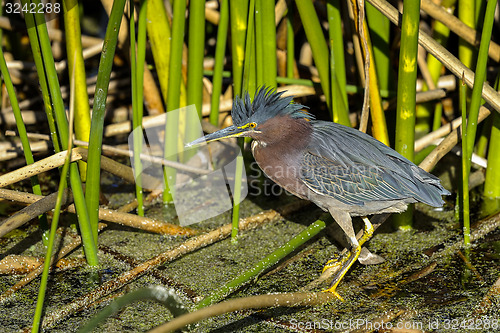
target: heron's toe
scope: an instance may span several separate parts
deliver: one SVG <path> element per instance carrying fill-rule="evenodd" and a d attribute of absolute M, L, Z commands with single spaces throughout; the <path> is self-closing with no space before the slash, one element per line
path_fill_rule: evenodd
<path fill-rule="evenodd" d="M 351 255 L 350 251 L 346 253 L 341 255 L 337 257 L 335 257 L 329 260 L 325 265 L 322 272 L 326 272 L 325 271 L 333 268 L 338 269 L 343 266 L 348 260 Z"/>
<path fill-rule="evenodd" d="M 332 294 L 341 301 L 344 302 L 344 300 L 342 296 L 336 292 L 336 286 L 333 286 L 327 289 L 323 290 L 323 292 L 328 292 Z"/>

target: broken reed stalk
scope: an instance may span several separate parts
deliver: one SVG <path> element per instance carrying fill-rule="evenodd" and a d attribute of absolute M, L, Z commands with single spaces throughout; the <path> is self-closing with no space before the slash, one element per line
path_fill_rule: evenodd
<path fill-rule="evenodd" d="M 48 314 L 44 320 L 43 329 L 50 328 L 63 319 L 82 308 L 88 307 L 97 300 L 105 296 L 122 287 L 126 284 L 140 277 L 152 269 L 171 261 L 191 252 L 229 237 L 231 230 L 231 223 L 201 235 L 193 237 L 182 243 L 175 248 L 166 251 L 122 274 L 116 278 L 103 284 L 90 293 L 80 297 L 56 311 Z M 240 230 L 249 230 L 263 224 L 278 220 L 282 216 L 276 210 L 269 210 L 247 218 L 240 219 Z M 300 202 L 287 205 L 280 210 L 282 214 L 288 214 L 304 206 L 304 202 Z"/>
<path fill-rule="evenodd" d="M 9 232 L 21 226 L 31 220 L 55 208 L 58 192 L 55 192 L 45 197 L 41 196 L 43 198 L 34 202 L 30 205 L 22 209 L 13 215 L 9 217 L 0 224 L 0 237 L 4 236 Z M 69 203 L 72 202 L 72 198 L 68 198 L 68 191 L 66 190 L 64 194 L 63 201 L 62 205 L 64 206 Z"/>
<path fill-rule="evenodd" d="M 163 234 L 173 235 L 192 236 L 198 234 L 200 231 L 194 229 L 183 227 L 169 223 L 152 219 L 153 218 L 141 217 L 136 215 L 105 208 L 99 208 L 99 218 L 104 221 L 116 223 L 135 228 L 151 232 Z M 0 189 L 0 198 L 17 201 L 22 203 L 31 204 L 45 198 L 44 196 L 39 196 L 24 192 L 12 191 L 13 190 Z M 71 213 L 76 213 L 74 205 L 70 205 L 66 210 Z"/>
<path fill-rule="evenodd" d="M 43 269 L 43 260 L 33 270 L 24 277 L 13 286 L 6 290 L 0 297 L 0 304 L 6 301 L 17 291 L 27 284 L 32 281 L 42 273 Z M 57 260 L 59 260 L 68 254 L 81 245 L 81 240 L 80 236 L 76 236 L 74 241 L 69 244 L 65 246 L 56 254 L 52 255 L 52 261 L 55 262 L 57 257 Z M 99 223 L 99 230 L 102 230 L 107 224 Z M 62 228 L 58 229 L 62 231 Z"/>
<path fill-rule="evenodd" d="M 438 162 L 442 158 L 461 140 L 461 136 L 462 126 L 459 126 L 454 130 L 433 150 L 418 166 L 428 172 L 430 172 Z M 492 112 L 487 108 L 481 105 L 479 114 L 478 123 L 479 123 L 485 119 Z"/>
<path fill-rule="evenodd" d="M 247 309 L 261 309 L 280 306 L 287 307 L 313 306 L 326 303 L 336 299 L 334 295 L 330 293 L 318 292 L 311 292 L 309 293 L 296 293 L 268 294 L 235 299 L 222 302 L 178 317 L 163 325 L 149 331 L 147 333 L 173 332 L 182 328 L 187 325 L 197 322 L 204 319 L 235 311 Z"/>
<path fill-rule="evenodd" d="M 43 270 L 43 261 L 40 261 L 39 264 L 35 265 L 30 272 L 13 286 L 5 291 L 0 297 L 0 304 L 9 299 L 11 295 L 33 280 L 41 274 Z M 57 262 L 61 261 L 60 260 L 79 246 L 81 245 L 81 239 L 78 235 L 74 235 L 74 241 L 68 244 L 61 249 L 57 254 Z M 118 209 L 119 212 L 126 212 L 135 204 L 131 203 L 123 206 Z M 3 191 L 8 191 L 13 192 L 14 197 L 22 197 L 26 196 L 20 192 L 0 189 L 0 194 L 2 190 Z M 101 232 L 107 225 L 103 223 L 99 223 L 98 227 Z M 62 228 L 58 228 L 58 233 L 61 234 Z M 55 262 L 55 253 L 52 259 Z"/>
<path fill-rule="evenodd" d="M 38 267 L 39 264 L 43 263 L 43 258 L 33 256 L 19 255 L 10 254 L 3 258 L 0 262 L 0 275 L 21 275 L 30 273 L 34 268 Z M 69 259 L 61 259 L 56 262 L 54 266 L 60 270 L 64 270 L 71 269 L 76 267 L 85 265 L 86 261 L 82 258 L 71 258 Z"/>
<path fill-rule="evenodd" d="M 167 160 L 163 158 L 142 153 L 140 154 L 141 160 L 147 161 L 161 165 L 166 165 L 174 168 L 178 170 L 196 174 L 200 174 L 203 175 L 211 173 L 213 171 L 194 167 L 181 163 Z M 132 150 L 117 148 L 113 146 L 103 144 L 101 148 L 103 153 L 113 154 L 130 157 L 134 156 L 134 152 Z M 28 138 L 37 139 L 47 141 L 51 140 L 48 135 L 35 133 L 27 133 Z M 85 141 L 77 140 L 73 140 L 74 144 L 85 147 L 88 147 L 89 143 Z M 87 159 L 87 155 L 85 150 L 80 150 L 79 153 L 85 162 Z M 9 130 L 5 132 L 5 136 L 14 136 L 17 134 L 13 131 Z M 103 161 L 101 158 L 101 163 L 110 164 L 105 156 Z M 106 165 L 101 167 L 105 170 Z M 112 160 L 111 161 L 118 163 Z"/>

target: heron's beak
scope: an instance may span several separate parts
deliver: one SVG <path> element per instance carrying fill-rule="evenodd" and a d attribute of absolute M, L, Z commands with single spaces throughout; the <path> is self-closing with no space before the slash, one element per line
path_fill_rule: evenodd
<path fill-rule="evenodd" d="M 186 143 L 186 148 L 195 146 L 205 142 L 207 143 L 223 139 L 235 137 L 239 137 L 248 136 L 246 135 L 249 131 L 248 127 L 243 128 L 239 128 L 233 125 L 200 138 L 193 141 L 187 144 Z"/>

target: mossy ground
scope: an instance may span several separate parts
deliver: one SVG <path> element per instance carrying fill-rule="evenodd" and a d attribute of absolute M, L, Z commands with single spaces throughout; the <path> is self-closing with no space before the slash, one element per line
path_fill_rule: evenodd
<path fill-rule="evenodd" d="M 242 311 L 212 318 L 192 326 L 189 330 L 193 332 L 221 332 L 370 331 L 370 327 L 379 329 L 400 327 L 439 332 L 488 332 L 499 319 L 498 295 L 492 299 L 493 305 L 481 316 L 481 300 L 497 279 L 500 266 L 498 233 L 478 242 L 471 252 L 471 259 L 475 272 L 467 269 L 462 259 L 456 255 L 438 260 L 434 269 L 427 275 L 415 278 L 417 272 L 432 264 L 424 250 L 460 239 L 460 226 L 452 220 L 451 204 L 442 212 L 418 205 L 415 215 L 415 228 L 409 232 L 394 231 L 389 221 L 381 227 L 367 245 L 370 250 L 386 259 L 383 264 L 366 266 L 355 264 L 338 289 L 346 302 L 337 301 L 321 306 L 294 308 L 276 308 L 259 311 Z M 184 256 L 159 268 L 156 275 L 148 274 L 129 284 L 119 292 L 125 292 L 145 286 L 163 284 L 171 280 L 188 305 L 213 291 L 289 240 L 323 213 L 311 205 L 284 219 L 241 233 L 237 245 L 226 239 Z M 117 259 L 113 251 L 142 262 L 180 243 L 186 239 L 148 233 L 117 225 L 110 224 L 99 237 L 99 244 L 112 251 L 99 251 L 101 266 L 98 270 L 82 267 L 51 275 L 46 302 L 46 313 L 51 313 L 74 299 L 91 291 L 102 282 L 113 278 L 131 268 L 123 259 Z M 340 250 L 325 231 L 293 254 L 285 265 L 261 277 L 230 296 L 232 298 L 279 292 L 294 292 L 318 277 L 325 262 Z M 143 332 L 170 319 L 170 313 L 158 303 L 142 301 L 127 307 L 101 325 L 97 332 Z M 40 280 L 38 279 L 16 293 L 12 300 L 0 306 L 0 320 L 3 332 L 14 332 L 31 324 Z M 44 251 L 35 225 L 22 228 L 0 241 L 1 252 L 5 254 L 19 254 L 43 256 Z M 241 216 L 249 216 L 269 208 L 276 208 L 296 199 L 285 194 L 280 197 L 249 197 L 241 204 Z M 56 325 L 49 332 L 73 332 L 106 305 L 109 300 L 79 312 Z M 110 205 L 118 205 L 132 198 L 133 188 L 119 187 L 112 191 Z M 230 222 L 230 212 L 193 226 L 202 229 L 210 229 Z M 148 215 L 167 220 L 175 214 L 158 204 L 147 210 Z M 21 276 L 1 276 L 0 281 L 0 293 L 19 280 Z M 70 256 L 83 257 L 82 250 L 77 250 Z M 110 190 L 105 179 L 103 188 Z M 159 279 L 158 273 L 167 279 Z"/>

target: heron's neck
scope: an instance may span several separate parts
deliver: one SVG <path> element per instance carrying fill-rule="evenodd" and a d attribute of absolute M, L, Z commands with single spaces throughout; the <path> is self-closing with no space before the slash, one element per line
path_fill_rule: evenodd
<path fill-rule="evenodd" d="M 269 178 L 290 192 L 302 198 L 307 198 L 307 189 L 304 184 L 298 181 L 301 167 L 302 156 L 309 143 L 312 132 L 312 124 L 304 119 L 291 119 L 282 121 L 278 126 L 273 126 L 274 131 L 263 131 L 260 137 L 252 142 L 252 152 L 255 159 L 259 166 Z"/>
<path fill-rule="evenodd" d="M 269 149 L 277 149 L 282 150 L 282 153 L 289 151 L 303 150 L 309 143 L 313 130 L 311 122 L 305 119 L 294 119 L 288 116 L 278 116 L 267 121 L 261 128 L 261 133 L 256 137 L 254 139 L 260 147 L 265 147 Z"/>

